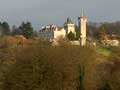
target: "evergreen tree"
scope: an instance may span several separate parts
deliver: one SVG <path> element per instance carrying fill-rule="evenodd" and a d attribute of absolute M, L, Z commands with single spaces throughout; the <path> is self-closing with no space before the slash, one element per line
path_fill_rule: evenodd
<path fill-rule="evenodd" d="M 10 33 L 10 28 L 8 23 L 7 22 L 3 22 L 2 24 L 1 22 L 1 26 L 3 30 L 3 35 L 9 35 Z"/>
<path fill-rule="evenodd" d="M 104 27 L 101 27 L 100 31 L 98 33 L 98 38 L 101 43 L 102 40 L 106 40 L 106 32 Z"/>
<path fill-rule="evenodd" d="M 30 22 L 25 23 L 23 22 L 21 26 L 20 27 L 21 31 L 22 30 L 23 35 L 27 38 L 31 38 L 33 34 L 33 28 Z"/>
<path fill-rule="evenodd" d="M 67 35 L 67 38 L 70 40 L 75 40 L 75 34 L 71 32 Z"/>
<path fill-rule="evenodd" d="M 1 21 L 0 24 L 0 36 L 3 35 L 3 31 Z"/>
<path fill-rule="evenodd" d="M 76 39 L 79 40 L 80 36 L 80 31 L 79 27 L 76 26 L 75 28 L 76 32 Z"/>
<path fill-rule="evenodd" d="M 13 24 L 12 31 L 12 35 L 22 35 L 23 34 L 21 29 L 17 27 L 14 25 Z"/>

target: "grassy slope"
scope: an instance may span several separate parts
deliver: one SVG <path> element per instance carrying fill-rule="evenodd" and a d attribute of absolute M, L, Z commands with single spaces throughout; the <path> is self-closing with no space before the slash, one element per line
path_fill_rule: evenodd
<path fill-rule="evenodd" d="M 103 55 L 107 57 L 111 54 L 111 49 L 114 47 L 96 47 L 96 49 L 98 52 L 98 53 Z"/>
<path fill-rule="evenodd" d="M 102 47 L 98 46 L 100 47 L 96 47 L 96 49 L 98 53 L 103 55 L 107 57 L 112 53 L 112 49 L 116 48 L 117 47 L 107 46 L 100 46 Z M 119 45 L 118 47 L 120 47 Z"/>

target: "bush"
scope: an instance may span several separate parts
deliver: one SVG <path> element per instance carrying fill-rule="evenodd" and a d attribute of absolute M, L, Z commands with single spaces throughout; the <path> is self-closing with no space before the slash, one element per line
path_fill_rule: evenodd
<path fill-rule="evenodd" d="M 6 90 L 42 90 L 61 90 L 62 86 L 61 85 L 62 74 L 61 72 L 56 70 L 56 69 L 52 64 L 47 62 L 48 57 L 45 57 L 44 51 L 41 51 L 45 49 L 43 47 L 39 48 L 34 47 L 30 47 L 23 50 L 16 55 L 16 62 L 5 75 L 5 77 L 3 87 Z"/>
<path fill-rule="evenodd" d="M 70 40 L 75 40 L 76 38 L 75 39 L 75 34 L 71 32 L 67 35 L 67 38 Z"/>
<path fill-rule="evenodd" d="M 79 70 L 79 66 L 84 66 L 85 68 L 85 72 L 84 70 L 85 75 L 83 80 L 85 88 L 86 89 L 92 90 L 95 86 L 94 80 L 92 76 L 93 76 L 95 68 L 97 52 L 92 48 L 88 47 L 72 46 L 54 46 L 44 45 L 47 43 L 43 42 L 37 42 L 39 43 L 34 43 L 28 47 L 22 48 L 15 54 L 15 57 L 16 63 L 10 67 L 8 72 L 5 73 L 2 86 L 4 90 L 48 90 L 58 90 L 69 89 L 76 90 L 79 85 L 81 85 L 76 82 L 79 82 L 79 74 L 80 74 Z"/>

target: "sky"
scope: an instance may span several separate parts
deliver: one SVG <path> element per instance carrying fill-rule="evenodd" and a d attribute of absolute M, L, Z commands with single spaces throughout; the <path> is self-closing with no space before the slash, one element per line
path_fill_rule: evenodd
<path fill-rule="evenodd" d="M 82 15 L 83 10 L 88 19 L 88 21 L 97 22 L 103 22 L 107 21 L 110 22 L 115 21 L 119 21 L 120 19 L 120 10 L 119 12 L 120 6 L 120 0 L 0 0 L 0 21 L 6 21 L 11 25 L 9 26 L 15 25 L 19 25 L 24 21 L 28 21 L 32 22 L 33 26 L 36 30 L 40 29 L 41 27 L 50 24 L 55 24 L 61 26 L 63 25 L 67 17 L 70 17 L 73 21 L 76 25 L 78 21 L 78 19 L 77 21 L 78 16 Z"/>

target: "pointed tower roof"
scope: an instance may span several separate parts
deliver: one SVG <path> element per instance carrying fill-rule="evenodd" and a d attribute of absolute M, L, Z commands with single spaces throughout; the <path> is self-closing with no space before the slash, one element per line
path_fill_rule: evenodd
<path fill-rule="evenodd" d="M 66 22 L 64 23 L 67 24 L 73 24 L 72 20 L 68 17 Z"/>
<path fill-rule="evenodd" d="M 69 24 L 74 24 L 70 18 L 68 17 L 65 23 L 64 22 L 64 26 L 67 26 Z"/>
<path fill-rule="evenodd" d="M 85 16 L 84 11 L 82 11 L 82 16 L 81 14 L 82 17 Z"/>
<path fill-rule="evenodd" d="M 78 17 L 78 19 L 83 18 L 85 19 L 86 17 L 84 11 L 82 11 L 82 13 L 80 17 Z"/>

